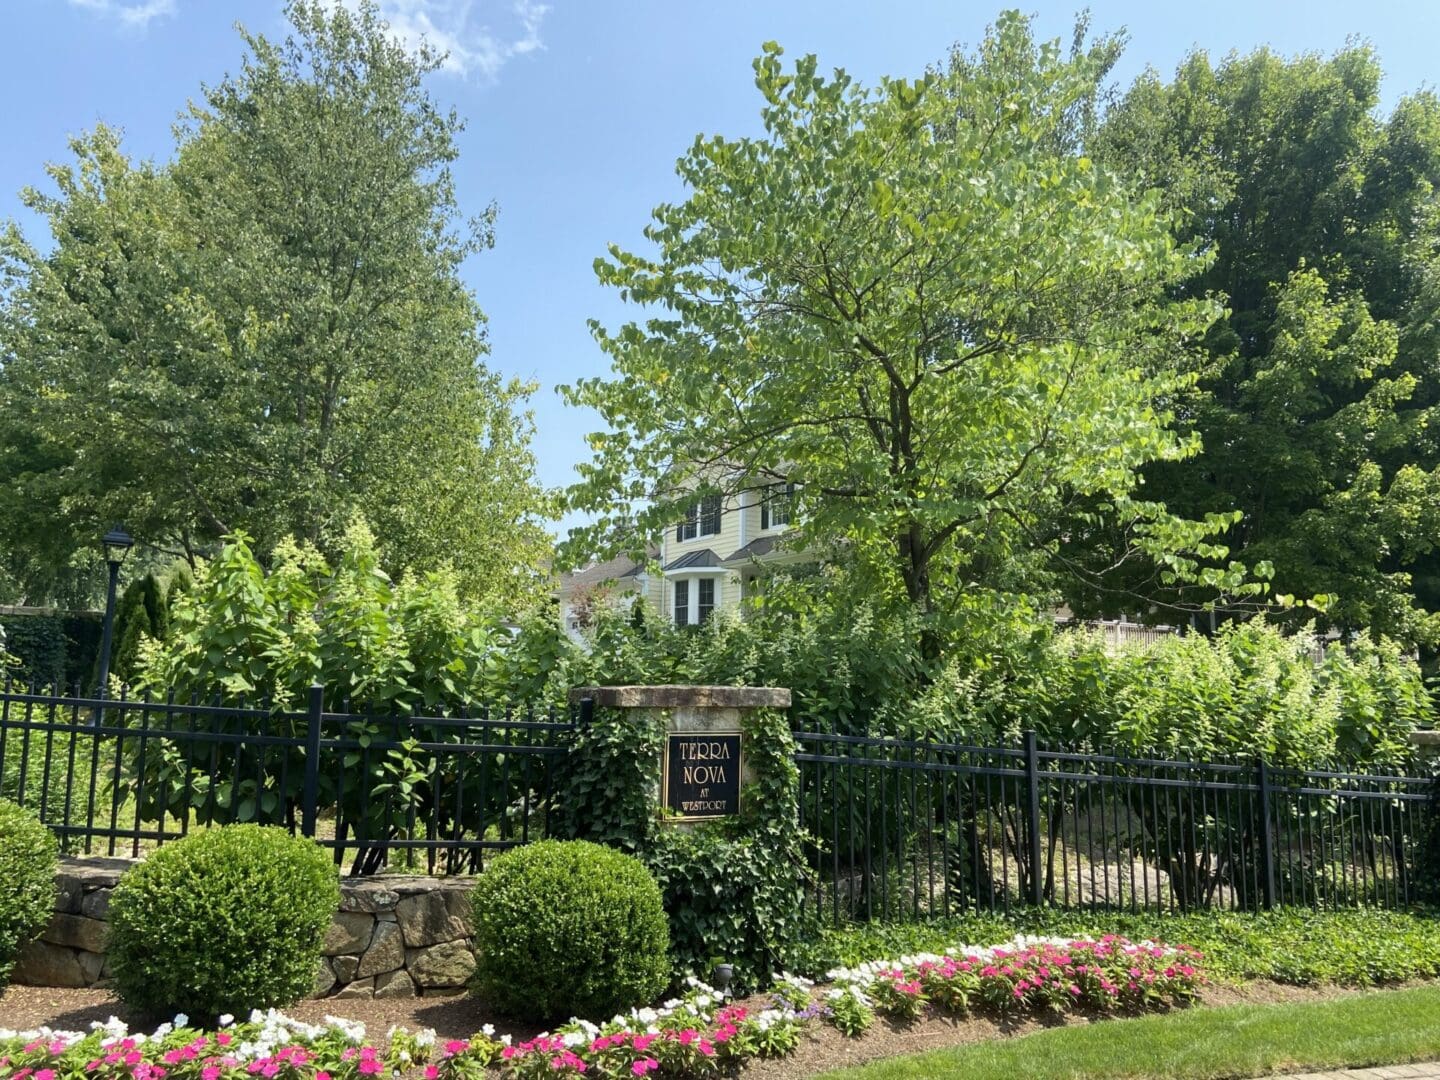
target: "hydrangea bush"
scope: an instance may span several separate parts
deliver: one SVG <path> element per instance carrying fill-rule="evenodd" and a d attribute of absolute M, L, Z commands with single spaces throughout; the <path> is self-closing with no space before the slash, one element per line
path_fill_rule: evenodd
<path fill-rule="evenodd" d="M 1193 949 L 1108 937 L 1097 940 L 1022 938 L 994 948 L 958 947 L 944 952 L 835 970 L 826 989 L 793 975 L 778 975 L 766 998 L 735 1003 L 696 979 L 688 980 L 683 995 L 657 1007 L 634 1009 L 602 1023 L 575 1019 L 550 1032 L 520 1042 L 487 1026 L 468 1040 L 439 1041 L 432 1032 L 392 1029 L 383 1039 L 369 1040 L 363 1025 L 329 1017 L 324 1025 L 304 1024 L 275 1011 L 253 1013 L 243 1024 L 223 1015 L 216 1031 L 197 1030 L 183 1014 L 149 1034 L 132 1033 L 117 1021 L 93 1025 L 91 1032 L 0 1031 L 0 1075 L 15 1080 L 348 1080 L 399 1074 L 429 1080 L 477 1080 L 489 1074 L 505 1080 L 563 1077 L 693 1077 L 736 1068 L 754 1058 L 786 1057 L 821 1023 L 831 1023 L 845 1035 L 861 1036 L 879 1014 L 895 1020 L 916 1019 L 934 1009 L 949 1013 L 1067 1010 L 1136 1011 L 1188 1001 L 1204 981 L 1200 955 Z"/>

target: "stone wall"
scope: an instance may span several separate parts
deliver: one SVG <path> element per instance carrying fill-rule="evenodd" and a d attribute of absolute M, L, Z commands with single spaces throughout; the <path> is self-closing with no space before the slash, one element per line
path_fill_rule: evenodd
<path fill-rule="evenodd" d="M 325 937 L 314 996 L 339 998 L 448 996 L 461 993 L 476 964 L 468 931 L 469 880 L 386 875 L 374 878 L 341 880 L 341 905 Z M 109 898 L 130 859 L 62 859 L 57 879 L 55 914 L 40 939 L 27 946 L 18 959 L 12 981 L 22 985 L 62 987 L 104 987 L 111 977 L 105 957 Z"/>

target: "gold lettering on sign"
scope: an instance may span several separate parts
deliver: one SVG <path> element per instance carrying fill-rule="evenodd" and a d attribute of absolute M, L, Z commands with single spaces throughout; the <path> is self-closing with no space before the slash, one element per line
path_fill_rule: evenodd
<path fill-rule="evenodd" d="M 715 741 L 711 742 L 688 741 L 680 744 L 681 756 L 682 760 L 731 760 L 730 746 L 728 743 Z"/>
<path fill-rule="evenodd" d="M 703 785 L 722 784 L 726 783 L 726 772 L 724 766 L 686 765 L 682 769 L 682 780 L 687 785 Z"/>
<path fill-rule="evenodd" d="M 676 815 L 697 819 L 737 814 L 739 809 L 742 757 L 742 740 L 739 732 L 696 733 L 672 733 L 666 743 L 662 805 Z"/>

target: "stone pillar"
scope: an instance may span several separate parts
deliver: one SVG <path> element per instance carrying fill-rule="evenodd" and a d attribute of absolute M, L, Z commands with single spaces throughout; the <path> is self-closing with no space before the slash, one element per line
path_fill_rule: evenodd
<path fill-rule="evenodd" d="M 1424 730 L 1411 732 L 1410 739 L 1412 745 L 1416 746 L 1420 754 L 1427 757 L 1440 757 L 1440 730 Z"/>
<path fill-rule="evenodd" d="M 739 811 L 743 786 L 756 778 L 747 758 L 745 714 L 762 709 L 789 709 L 792 692 L 782 688 L 689 685 L 581 687 L 570 690 L 572 705 L 588 699 L 599 709 L 632 711 L 637 722 L 653 721 L 663 727 L 664 737 L 657 767 L 661 785 L 654 812 L 664 822 L 678 825 L 736 815 Z"/>

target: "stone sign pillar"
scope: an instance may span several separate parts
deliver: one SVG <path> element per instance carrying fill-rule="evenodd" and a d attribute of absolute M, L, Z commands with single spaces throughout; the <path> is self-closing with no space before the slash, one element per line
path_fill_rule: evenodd
<path fill-rule="evenodd" d="M 740 813 L 743 787 L 756 777 L 747 762 L 744 714 L 757 709 L 788 709 L 792 699 L 789 689 L 694 685 L 586 687 L 570 690 L 571 703 L 592 700 L 597 709 L 636 710 L 636 720 L 654 719 L 664 728 L 658 767 L 660 786 L 655 812 L 663 822 L 680 824 L 732 816 Z"/>

